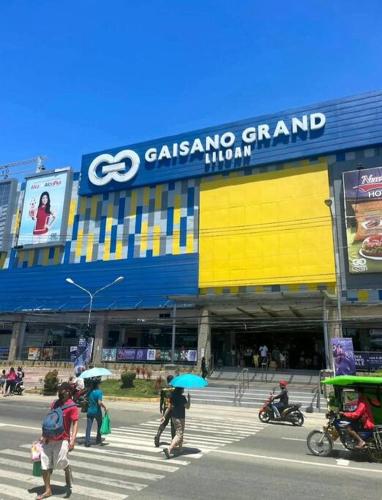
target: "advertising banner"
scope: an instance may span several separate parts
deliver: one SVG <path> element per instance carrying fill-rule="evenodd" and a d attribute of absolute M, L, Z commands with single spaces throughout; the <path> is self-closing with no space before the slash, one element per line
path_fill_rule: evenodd
<path fill-rule="evenodd" d="M 354 355 L 353 342 L 351 338 L 332 338 L 331 342 L 335 371 L 335 375 L 351 375 L 356 373 L 355 357 Z"/>
<path fill-rule="evenodd" d="M 116 360 L 117 353 L 117 349 L 115 348 L 103 348 L 102 353 L 102 361 L 115 362 Z"/>
<path fill-rule="evenodd" d="M 28 360 L 34 360 L 32 361 L 39 360 L 40 356 L 40 348 L 36 347 L 29 347 L 28 350 Z"/>
<path fill-rule="evenodd" d="M 148 349 L 146 348 L 138 348 L 137 350 L 136 348 L 135 359 L 137 362 L 142 361 L 146 361 L 147 359 L 147 355 Z"/>
<path fill-rule="evenodd" d="M 87 338 L 89 339 L 81 338 L 80 337 L 77 349 L 72 351 L 71 347 L 71 358 L 73 355 L 73 362 L 76 374 L 78 374 L 82 371 L 87 368 L 92 358 L 94 339 L 91 337 Z"/>
<path fill-rule="evenodd" d="M 357 274 L 362 273 L 373 273 L 382 271 L 382 166 L 369 169 L 359 169 L 355 171 L 344 172 L 343 177 L 347 242 L 349 265 L 349 272 Z"/>
<path fill-rule="evenodd" d="M 11 223 L 15 208 L 17 181 L 13 180 L 0 181 L 0 251 L 7 251 L 11 245 Z"/>
<path fill-rule="evenodd" d="M 355 361 L 356 369 L 360 371 L 373 371 L 382 369 L 382 352 L 361 351 L 357 351 L 353 354 L 355 354 Z"/>
<path fill-rule="evenodd" d="M 156 350 L 154 349 L 147 349 L 147 360 L 150 361 L 155 361 L 156 359 Z"/>
<path fill-rule="evenodd" d="M 9 348 L 7 347 L 0 347 L 0 359 L 3 360 L 7 360 L 8 358 L 9 352 Z"/>
<path fill-rule="evenodd" d="M 61 171 L 32 177 L 27 179 L 26 183 L 22 213 L 17 246 L 41 246 L 62 244 L 65 238 L 67 217 L 67 190 L 69 171 Z"/>
<path fill-rule="evenodd" d="M 135 361 L 135 349 L 131 348 L 118 348 L 117 351 L 117 361 Z"/>

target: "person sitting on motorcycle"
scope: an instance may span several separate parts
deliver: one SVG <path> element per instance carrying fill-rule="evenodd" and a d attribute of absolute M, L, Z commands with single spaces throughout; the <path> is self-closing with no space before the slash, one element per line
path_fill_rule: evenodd
<path fill-rule="evenodd" d="M 280 380 L 279 385 L 281 392 L 278 394 L 272 397 L 272 404 L 271 405 L 272 408 L 276 419 L 280 419 L 282 411 L 288 406 L 289 400 L 287 386 L 287 382 L 284 380 Z M 273 403 L 275 399 L 279 399 L 279 403 Z"/>
<path fill-rule="evenodd" d="M 354 411 L 350 412 L 339 412 L 340 416 L 353 421 L 346 428 L 348 432 L 357 442 L 355 448 L 359 449 L 364 447 L 366 444 L 359 434 L 359 432 L 372 432 L 374 428 L 374 419 L 368 402 L 366 397 L 360 391 L 358 394 L 358 402 L 357 407 Z"/>

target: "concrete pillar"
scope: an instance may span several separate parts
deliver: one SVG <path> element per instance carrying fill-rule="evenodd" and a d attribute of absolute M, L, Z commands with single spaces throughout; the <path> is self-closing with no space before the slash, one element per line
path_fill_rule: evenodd
<path fill-rule="evenodd" d="M 10 343 L 8 359 L 8 362 L 13 363 L 21 354 L 21 350 L 23 345 L 26 325 L 26 322 L 18 321 L 13 323 L 12 333 Z"/>
<path fill-rule="evenodd" d="M 97 318 L 95 332 L 94 346 L 93 355 L 93 365 L 95 366 L 99 365 L 102 361 L 102 351 L 108 332 L 108 323 L 105 317 L 101 316 L 101 317 Z"/>
<path fill-rule="evenodd" d="M 198 330 L 198 368 L 202 367 L 201 366 L 201 360 L 204 355 L 206 363 L 210 367 L 211 349 L 211 331 L 209 317 L 209 313 L 208 309 L 203 309 L 201 315 Z"/>
<path fill-rule="evenodd" d="M 339 318 L 338 309 L 335 307 L 327 306 L 324 313 L 325 317 L 324 329 L 325 341 L 325 347 L 327 350 L 327 368 L 332 369 L 334 368 L 333 354 L 332 349 L 331 339 L 335 338 L 342 337 L 342 325 L 338 318 Z"/>

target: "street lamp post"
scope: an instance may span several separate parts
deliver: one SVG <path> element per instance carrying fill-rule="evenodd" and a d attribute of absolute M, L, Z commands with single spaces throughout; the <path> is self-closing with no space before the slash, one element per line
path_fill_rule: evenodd
<path fill-rule="evenodd" d="M 112 282 L 102 287 L 94 292 L 93 293 L 78 284 L 71 278 L 66 278 L 66 282 L 75 286 L 83 291 L 88 294 L 90 298 L 87 326 L 89 330 L 92 310 L 94 298 L 98 293 L 115 284 L 122 281 L 124 278 L 122 275 L 117 278 Z"/>
<path fill-rule="evenodd" d="M 337 315 L 337 334 L 339 337 L 343 337 L 342 324 L 342 280 L 340 264 L 339 247 L 339 242 L 338 229 L 337 218 L 335 210 L 334 200 L 333 198 L 329 198 L 324 201 L 326 205 L 330 211 L 332 226 L 332 230 L 333 244 L 335 256 L 335 265 L 336 287 Z M 326 347 L 328 350 L 328 354 L 330 361 L 331 366 L 331 358 L 329 352 L 330 345 L 329 344 L 329 339 L 326 339 Z M 327 335 L 327 324 L 325 330 Z"/>

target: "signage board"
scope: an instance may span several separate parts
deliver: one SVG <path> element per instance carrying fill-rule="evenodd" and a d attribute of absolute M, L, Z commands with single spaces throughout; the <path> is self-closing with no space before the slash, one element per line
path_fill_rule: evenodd
<path fill-rule="evenodd" d="M 382 352 L 362 351 L 357 351 L 353 354 L 355 354 L 355 363 L 357 371 L 373 371 L 382 369 Z"/>
<path fill-rule="evenodd" d="M 224 173 L 234 170 L 322 155 L 337 151 L 379 143 L 382 130 L 382 92 L 375 92 L 367 94 L 313 105 L 208 128 L 144 142 L 104 150 L 83 155 L 82 162 L 79 195 L 86 195 L 133 188 L 184 179 Z M 366 123 L 364 116 L 370 116 Z"/>
<path fill-rule="evenodd" d="M 335 375 L 351 375 L 356 373 L 355 359 L 354 355 L 353 342 L 351 338 L 344 338 L 332 338 L 331 341 L 335 371 Z"/>
<path fill-rule="evenodd" d="M 70 194 L 71 172 L 68 170 L 46 173 L 27 178 L 24 194 L 24 198 L 19 231 L 17 245 L 23 247 L 49 246 L 54 245 L 61 245 L 65 243 L 68 208 L 68 201 Z"/>
<path fill-rule="evenodd" d="M 349 272 L 355 274 L 382 272 L 382 166 L 380 167 L 344 172 L 343 176 L 345 211 Z"/>
<path fill-rule="evenodd" d="M 10 180 L 0 181 L 0 251 L 7 251 L 10 247 L 12 242 L 11 239 L 11 228 L 12 218 L 15 212 L 16 206 L 17 181 L 12 179 Z"/>

